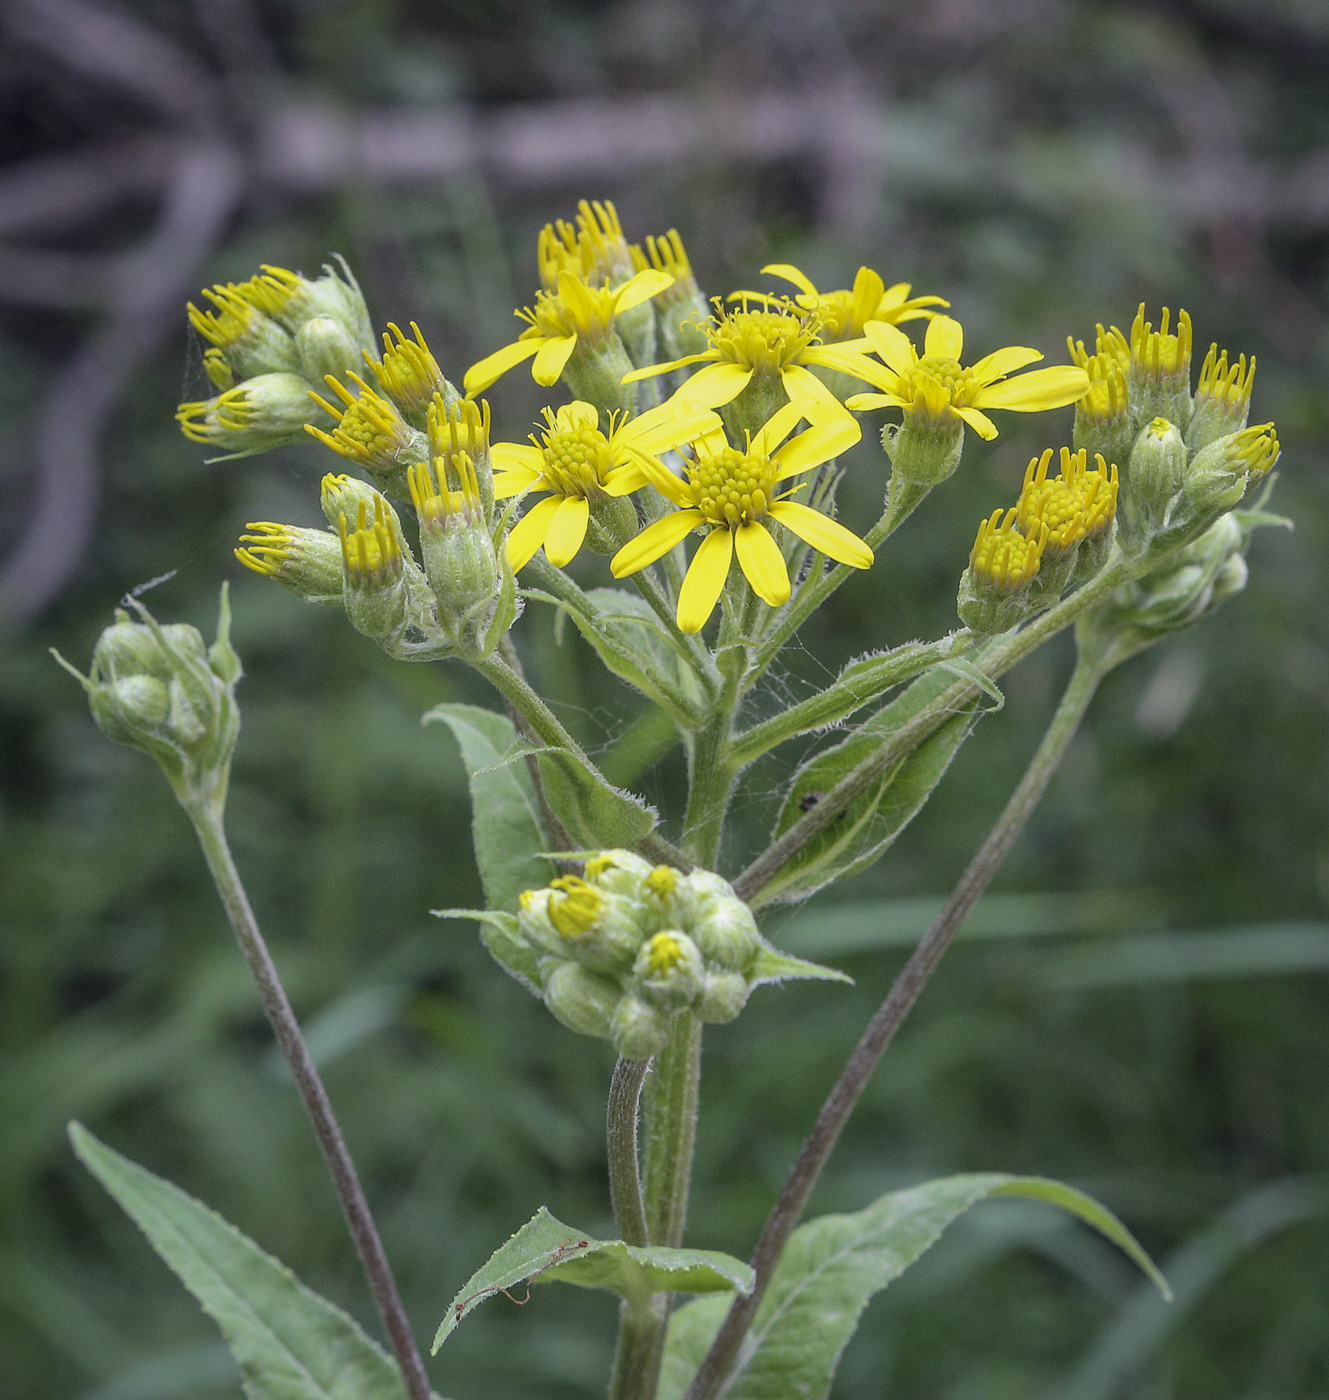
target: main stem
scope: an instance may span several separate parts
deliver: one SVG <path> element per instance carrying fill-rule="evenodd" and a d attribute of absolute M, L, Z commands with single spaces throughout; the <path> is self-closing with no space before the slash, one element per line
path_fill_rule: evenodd
<path fill-rule="evenodd" d="M 864 1032 L 839 1079 L 831 1091 L 771 1213 L 750 1261 L 757 1278 L 751 1295 L 736 1297 L 684 1400 L 712 1400 L 721 1394 L 777 1263 L 840 1134 L 880 1058 L 918 998 L 972 908 L 1001 865 L 1043 793 L 1110 663 L 1104 657 L 1081 655 L 1061 701 L 1033 759 L 981 848 L 974 856 L 930 930 L 917 947 Z"/>
<path fill-rule="evenodd" d="M 432 1400 L 429 1381 L 380 1238 L 326 1089 L 310 1054 L 250 904 L 227 842 L 221 812 L 211 804 L 186 804 L 217 889 L 238 942 L 256 982 L 266 1014 L 304 1102 L 329 1169 L 337 1195 L 411 1400 Z"/>

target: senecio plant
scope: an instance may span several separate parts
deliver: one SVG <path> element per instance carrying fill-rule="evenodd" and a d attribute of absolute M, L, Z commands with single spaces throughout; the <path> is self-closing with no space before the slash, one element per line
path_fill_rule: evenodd
<path fill-rule="evenodd" d="M 855 1214 L 799 1223 L 810 1192 L 877 1061 L 1033 809 L 1104 675 L 1244 588 L 1252 530 L 1278 518 L 1241 502 L 1279 456 L 1273 425 L 1246 426 L 1256 363 L 1211 346 L 1192 384 L 1192 323 L 1180 313 L 1069 344 L 1069 364 L 1033 369 L 1039 350 L 1011 345 L 971 358 L 947 302 L 860 268 L 849 290 L 820 291 L 796 266 L 763 269 L 793 291 L 742 291 L 707 301 L 677 232 L 629 245 L 612 204 L 582 204 L 575 222 L 546 226 L 536 248 L 541 282 L 518 337 L 449 382 L 414 324 L 373 342 L 365 303 L 346 265 L 313 279 L 274 267 L 188 307 L 216 395 L 178 410 L 185 436 L 235 458 L 313 436 L 355 470 L 323 477 L 324 529 L 254 522 L 236 552 L 240 563 L 315 604 L 343 608 L 352 625 L 399 661 L 463 663 L 493 684 L 504 711 L 442 704 L 425 717 L 451 727 L 470 775 L 475 853 L 488 907 L 435 912 L 478 922 L 488 951 L 570 1032 L 608 1040 L 618 1057 L 607 1091 L 608 1185 L 617 1238 L 599 1240 L 540 1209 L 457 1293 L 439 1325 L 434 1351 L 475 1306 L 522 1283 L 560 1281 L 620 1295 L 620 1335 L 608 1391 L 613 1400 L 823 1397 L 864 1305 L 973 1203 L 988 1195 L 1031 1195 L 1078 1213 L 1166 1285 L 1125 1227 L 1087 1196 L 1050 1181 L 993 1174 L 952 1177 L 888 1195 Z M 783 953 L 762 935 L 760 916 L 875 863 L 929 796 L 1012 666 L 1063 629 L 1073 628 L 1078 661 L 1043 741 L 997 822 L 863 1035 L 810 1132 L 748 1262 L 684 1244 L 704 1026 L 732 1022 L 762 983 L 843 975 Z M 191 820 L 316 1129 L 383 1320 L 393 1356 L 202 1205 L 73 1127 L 76 1148 L 223 1328 L 252 1397 L 428 1400 L 430 1384 L 342 1136 L 227 849 L 222 816 L 239 719 L 224 592 L 218 636 L 209 649 L 191 626 L 160 624 L 133 598 L 101 637 L 83 685 L 103 731 L 156 757 Z M 855 569 L 867 569 L 927 495 L 959 469 L 967 434 L 993 439 L 1003 412 L 1040 413 L 1074 406 L 1073 437 L 1032 459 L 1017 499 L 983 519 L 957 588 L 960 628 L 939 639 L 865 652 L 810 698 L 784 705 L 762 684 L 785 647 Z M 610 671 L 670 717 L 688 759 L 687 807 L 671 821 L 606 779 L 523 672 L 513 626 L 529 603 L 568 617 Z M 787 782 L 766 848 L 735 870 L 725 820 L 750 768 L 783 745 L 823 736 Z M 836 518 L 842 455 L 862 437 L 860 414 L 882 408 L 888 420 L 880 435 L 884 503 L 877 520 L 858 532 Z M 497 437 L 484 394 L 522 364 L 555 397 L 525 441 Z"/>

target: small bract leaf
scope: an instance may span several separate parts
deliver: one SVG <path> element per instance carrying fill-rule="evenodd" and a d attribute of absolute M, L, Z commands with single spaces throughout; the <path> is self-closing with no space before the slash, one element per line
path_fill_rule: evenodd
<path fill-rule="evenodd" d="M 754 1279 L 748 1264 L 715 1251 L 630 1246 L 621 1241 L 603 1241 L 565 1226 L 542 1207 L 467 1283 L 455 1297 L 435 1337 L 433 1347 L 435 1354 L 463 1317 L 488 1298 L 522 1284 L 554 1281 L 611 1291 L 639 1303 L 659 1292 L 719 1293 L 750 1292 Z"/>
<path fill-rule="evenodd" d="M 467 919 L 479 922 L 482 941 L 495 960 L 516 980 L 538 997 L 543 997 L 538 972 L 538 959 L 530 944 L 519 934 L 517 916 L 503 911 L 455 909 L 430 910 L 435 917 L 446 919 Z"/>
<path fill-rule="evenodd" d="M 658 813 L 629 792 L 613 787 L 584 760 L 565 749 L 549 747 L 538 751 L 538 759 L 550 807 L 575 841 L 591 849 L 634 848 L 658 823 Z"/>

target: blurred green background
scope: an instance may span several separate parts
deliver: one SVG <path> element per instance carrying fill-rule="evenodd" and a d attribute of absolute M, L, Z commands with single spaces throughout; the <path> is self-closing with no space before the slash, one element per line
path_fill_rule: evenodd
<path fill-rule="evenodd" d="M 1028 342 L 1063 360 L 1064 336 L 1131 319 L 1138 301 L 1190 308 L 1197 340 L 1259 355 L 1253 422 L 1276 418 L 1285 449 L 1274 503 L 1298 528 L 1257 537 L 1247 593 L 1113 676 L 1009 864 L 876 1075 L 813 1206 L 845 1211 L 932 1173 L 992 1169 L 1060 1175 L 1104 1198 L 1166 1265 L 1179 1299 L 1166 1310 L 1109 1248 L 1038 1208 L 983 1206 L 870 1309 L 835 1386 L 837 1399 L 1242 1400 L 1329 1396 L 1329 830 L 1326 825 L 1329 196 L 1329 9 L 1319 0 L 911 0 L 195 0 L 10 0 L 0 14 L 0 535 L 4 662 L 0 669 L 0 1389 L 4 1400 L 221 1400 L 239 1387 L 211 1325 L 71 1156 L 63 1132 L 69 1117 L 200 1196 L 372 1327 L 372 1314 L 310 1135 L 181 815 L 151 763 L 102 739 L 49 646 L 81 664 L 125 589 L 174 570 L 149 599 L 159 615 L 212 627 L 218 581 L 229 577 L 247 678 L 230 820 L 238 857 L 357 1154 L 419 1333 L 429 1336 L 459 1285 L 538 1205 L 605 1235 L 602 1119 L 610 1050 L 564 1032 L 482 953 L 472 929 L 426 912 L 477 900 L 464 780 L 452 740 L 418 716 L 443 698 L 495 703 L 464 671 L 392 664 L 345 623 L 238 569 L 230 549 L 248 519 L 318 523 L 317 478 L 336 463 L 313 445 L 211 467 L 173 430 L 172 409 L 203 386 L 181 303 L 266 261 L 313 271 L 332 250 L 349 257 L 379 321 L 417 319 L 451 378 L 506 339 L 535 286 L 534 232 L 585 196 L 614 198 L 632 239 L 678 226 L 708 293 L 754 284 L 765 261 L 796 261 L 822 286 L 846 286 L 861 262 L 950 299 L 975 351 Z M 850 970 L 858 985 L 761 991 L 738 1024 L 709 1032 L 692 1242 L 745 1254 L 838 1064 L 1023 768 L 1069 668 L 1065 644 L 1024 662 L 925 812 L 879 867 L 789 918 L 773 937 Z M 1029 421 L 1010 415 L 804 638 L 773 696 L 798 695 L 852 654 L 947 630 L 976 520 L 1012 497 L 1030 453 L 1069 436 L 1065 411 Z M 544 1289 L 523 1309 L 491 1302 L 432 1364 L 436 1388 L 454 1400 L 592 1396 L 603 1385 L 615 1315 L 605 1296 Z M 518 644 L 563 718 L 615 776 L 668 807 L 678 796 L 679 762 L 632 700 L 533 604 Z M 758 840 L 796 752 L 757 770 L 730 857 Z M 842 495 L 849 523 L 874 519 L 884 471 L 868 437 Z M 522 372 L 491 393 L 502 434 L 520 439 L 542 400 Z"/>

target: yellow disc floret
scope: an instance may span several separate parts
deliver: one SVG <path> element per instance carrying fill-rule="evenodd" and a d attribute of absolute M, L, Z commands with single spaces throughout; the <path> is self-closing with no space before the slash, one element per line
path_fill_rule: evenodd
<path fill-rule="evenodd" d="M 776 487 L 779 468 L 770 457 L 758 452 L 743 452 L 727 446 L 714 456 L 699 450 L 696 462 L 689 467 L 688 486 L 694 504 L 708 523 L 733 527 L 759 522 L 764 519 L 771 503 L 776 499 Z"/>
<path fill-rule="evenodd" d="M 1009 508 L 1004 515 L 999 507 L 991 516 L 980 524 L 970 558 L 970 570 L 975 581 L 992 590 L 1003 593 L 1014 593 L 1026 588 L 1037 574 L 1047 539 L 1047 527 L 1040 527 L 1037 536 L 1025 536 L 1016 525 L 1016 508 Z"/>
<path fill-rule="evenodd" d="M 1050 448 L 1029 463 L 1016 511 L 1017 526 L 1030 539 L 1046 531 L 1044 552 L 1049 559 L 1062 555 L 1085 539 L 1098 538 L 1110 528 L 1116 509 L 1119 479 L 1115 465 L 1109 468 L 1100 454 L 1096 455 L 1096 466 L 1088 470 L 1086 450 L 1073 453 L 1063 446 L 1060 453 L 1061 469 L 1059 477 L 1048 479 L 1047 472 L 1054 452 Z"/>
<path fill-rule="evenodd" d="M 592 932 L 599 918 L 604 905 L 604 897 L 601 891 L 578 876 L 562 876 L 550 882 L 550 889 L 556 893 L 550 895 L 547 909 L 549 920 L 563 938 L 572 941 L 584 938 Z"/>
<path fill-rule="evenodd" d="M 1176 333 L 1169 333 L 1169 309 L 1162 308 L 1159 330 L 1153 331 L 1152 323 L 1145 320 L 1145 304 L 1141 303 L 1131 330 L 1130 343 L 1132 373 L 1139 379 L 1167 380 L 1185 379 L 1189 383 L 1192 342 L 1192 325 L 1188 314 L 1184 309 L 1178 311 Z"/>
<path fill-rule="evenodd" d="M 680 877 L 677 871 L 667 866 L 656 866 L 646 878 L 644 884 L 647 889 L 658 898 L 665 898 L 672 894 L 678 884 Z"/>
<path fill-rule="evenodd" d="M 560 422 L 553 410 L 547 408 L 542 411 L 549 429 L 537 441 L 534 434 L 530 438 L 542 450 L 544 461 L 543 476 L 553 491 L 562 496 L 578 496 L 594 500 L 601 496 L 605 478 L 612 466 L 609 438 L 596 427 L 584 423 Z"/>
<path fill-rule="evenodd" d="M 1121 423 L 1129 413 L 1127 382 L 1121 363 L 1114 357 L 1095 354 L 1086 358 L 1082 364 L 1089 377 L 1089 389 L 1078 405 L 1078 409 L 1091 424 L 1102 428 Z"/>

